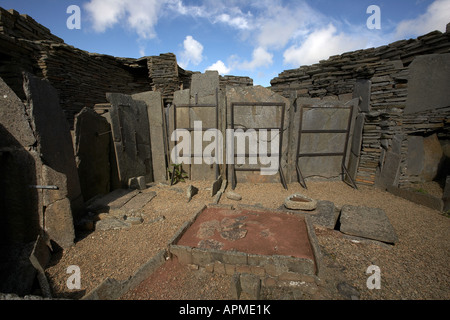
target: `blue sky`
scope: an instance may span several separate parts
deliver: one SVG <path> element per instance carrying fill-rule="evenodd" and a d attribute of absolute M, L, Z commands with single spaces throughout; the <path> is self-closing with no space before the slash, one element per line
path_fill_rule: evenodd
<path fill-rule="evenodd" d="M 0 6 L 6 9 L 14 9 L 23 14 L 27 14 L 48 28 L 68 44 L 86 51 L 122 57 L 136 58 L 170 52 L 175 53 L 179 64 L 185 69 L 203 72 L 208 69 L 216 69 L 219 73 L 252 77 L 255 85 L 269 86 L 271 80 L 284 70 L 312 64 L 334 55 L 350 51 L 384 45 L 402 39 L 414 38 L 435 30 L 445 31 L 445 26 L 450 20 L 450 0 L 260 0 L 256 1 L 238 0 L 75 0 L 0 0 Z M 80 29 L 69 29 L 66 22 L 72 15 L 66 10 L 71 4 L 80 7 Z M 380 10 L 380 29 L 369 29 L 366 22 L 375 13 L 366 9 L 375 4 Z"/>

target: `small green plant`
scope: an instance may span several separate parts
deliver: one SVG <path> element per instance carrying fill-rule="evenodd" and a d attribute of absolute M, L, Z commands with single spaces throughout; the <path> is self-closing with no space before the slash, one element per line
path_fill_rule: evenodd
<path fill-rule="evenodd" d="M 171 165 L 173 168 L 172 172 L 170 173 L 171 175 L 171 183 L 172 185 L 177 183 L 180 182 L 185 182 L 185 178 L 186 180 L 188 177 L 187 173 L 183 170 L 182 165 L 183 164 L 171 164 Z"/>
<path fill-rule="evenodd" d="M 428 194 L 428 192 L 422 188 L 418 188 L 420 189 L 416 189 L 416 192 L 423 194 Z"/>

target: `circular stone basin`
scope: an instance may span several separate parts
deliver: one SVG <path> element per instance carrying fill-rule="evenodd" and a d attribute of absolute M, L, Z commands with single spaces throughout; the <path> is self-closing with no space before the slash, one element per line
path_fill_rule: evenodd
<path fill-rule="evenodd" d="M 300 210 L 311 211 L 316 209 L 317 205 L 317 201 L 310 198 L 306 196 L 299 194 L 295 194 L 290 196 L 286 199 L 284 204 L 286 208 L 294 210 Z"/>

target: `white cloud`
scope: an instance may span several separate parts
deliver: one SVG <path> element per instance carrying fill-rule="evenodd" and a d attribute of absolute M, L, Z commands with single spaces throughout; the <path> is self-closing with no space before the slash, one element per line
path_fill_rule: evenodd
<path fill-rule="evenodd" d="M 98 32 L 104 32 L 108 29 L 119 23 L 123 23 L 137 33 L 141 39 L 151 39 L 157 36 L 154 28 L 158 21 L 158 17 L 165 1 L 153 0 L 130 0 L 126 1 L 116 0 L 91 0 L 83 6 L 87 12 L 93 26 L 93 29 Z"/>
<path fill-rule="evenodd" d="M 98 32 L 103 32 L 107 29 L 118 23 L 121 18 L 125 15 L 125 2 L 118 0 L 92 0 L 85 4 L 84 8 L 88 13 L 93 24 L 94 30 Z"/>
<path fill-rule="evenodd" d="M 169 15 L 174 13 L 184 15 L 189 15 L 195 17 L 207 17 L 208 13 L 207 12 L 203 6 L 186 6 L 184 5 L 182 0 L 159 0 L 167 3 L 167 12 Z"/>
<path fill-rule="evenodd" d="M 273 54 L 269 52 L 265 49 L 262 47 L 258 47 L 253 51 L 252 56 L 252 60 L 250 61 L 245 61 L 240 63 L 235 61 L 235 68 L 241 70 L 255 70 L 256 68 L 269 66 L 273 64 Z"/>
<path fill-rule="evenodd" d="M 241 30 L 247 30 L 251 28 L 250 25 L 249 21 L 245 18 L 241 16 L 233 17 L 232 17 L 228 14 L 225 13 L 221 14 L 216 17 L 215 18 L 214 22 L 220 22 L 228 25 L 234 28 Z"/>
<path fill-rule="evenodd" d="M 446 24 L 450 22 L 450 0 L 436 0 L 429 6 L 426 12 L 415 19 L 410 20 L 406 20 L 399 23 L 396 30 L 396 37 L 399 38 L 410 36 L 416 37 L 417 36 L 423 35 L 432 31 L 439 30 L 445 32 Z"/>
<path fill-rule="evenodd" d="M 188 35 L 183 42 L 184 51 L 180 55 L 180 61 L 179 63 L 181 67 L 185 69 L 191 64 L 196 65 L 200 64 L 203 60 L 203 45 L 192 37 L 193 36 Z"/>
<path fill-rule="evenodd" d="M 126 3 L 130 3 L 134 4 L 127 7 L 128 17 L 127 22 L 130 27 L 135 30 L 141 39 L 151 39 L 156 37 L 156 32 L 154 28 L 158 21 L 158 17 L 163 3 L 162 1 L 154 0 L 134 0 L 130 1 L 123 1 Z"/>
<path fill-rule="evenodd" d="M 264 2 L 263 13 L 259 15 L 256 20 L 257 29 L 255 37 L 258 46 L 269 48 L 278 49 L 285 47 L 291 39 L 295 39 L 298 35 L 309 31 L 312 26 L 322 24 L 322 15 L 308 6 L 304 1 L 296 1 L 285 5 L 278 1 Z"/>
<path fill-rule="evenodd" d="M 298 46 L 294 45 L 285 50 L 284 55 L 284 63 L 298 67 L 302 65 L 309 65 L 328 58 L 333 55 L 340 54 L 349 51 L 364 48 L 367 44 L 367 39 L 362 35 L 352 35 L 341 33 L 337 33 L 337 29 L 333 24 L 329 24 L 326 28 L 320 29 L 310 33 L 302 43 L 302 44 Z"/>
<path fill-rule="evenodd" d="M 231 69 L 225 65 L 223 61 L 219 60 L 212 65 L 206 68 L 205 70 L 212 70 L 219 71 L 217 72 L 221 75 L 225 75 L 230 73 L 231 71 Z"/>

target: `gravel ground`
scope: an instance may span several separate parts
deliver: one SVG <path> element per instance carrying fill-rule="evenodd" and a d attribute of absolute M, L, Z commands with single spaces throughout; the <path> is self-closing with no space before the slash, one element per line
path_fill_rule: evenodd
<path fill-rule="evenodd" d="M 361 186 L 357 191 L 342 182 L 317 182 L 309 181 L 307 191 L 297 184 L 290 184 L 288 192 L 279 184 L 257 184 L 239 183 L 234 191 L 242 195 L 241 204 L 259 204 L 267 208 L 278 209 L 288 195 L 300 192 L 314 199 L 333 201 L 338 208 L 346 204 L 381 208 L 385 211 L 399 238 L 399 242 L 394 246 L 348 237 L 338 231 L 319 228 L 315 229 L 323 257 L 326 273 L 320 285 L 321 291 L 311 299 L 348 299 L 343 289 L 337 290 L 337 284 L 346 284 L 355 290 L 360 299 L 381 300 L 401 299 L 414 300 L 423 299 L 446 300 L 450 298 L 450 220 L 436 211 L 415 204 L 375 188 Z M 54 255 L 46 271 L 55 297 L 79 299 L 109 277 L 118 280 L 125 280 L 135 273 L 139 267 L 161 250 L 167 248 L 167 244 L 181 225 L 192 217 L 203 205 L 211 203 L 211 182 L 193 182 L 200 192 L 187 204 L 186 191 L 188 184 L 180 183 L 171 187 L 159 184 L 143 192 L 157 191 L 157 196 L 143 208 L 144 223 L 120 230 L 98 231 L 80 234 L 74 246 L 67 250 Z M 193 270 L 169 260 L 138 288 L 124 295 L 121 299 L 153 299 L 176 300 L 187 299 L 212 300 L 231 299 L 230 290 L 231 276 L 207 273 L 202 270 Z M 67 289 L 66 282 L 69 276 L 66 272 L 69 265 L 79 265 L 81 272 L 81 290 L 73 291 Z M 377 265 L 381 271 L 381 289 L 369 290 L 366 285 L 369 275 L 365 272 L 370 265 Z M 263 291 L 263 299 L 295 299 L 299 297 L 285 292 Z M 220 204 L 236 204 L 237 202 L 222 196 Z M 428 187 L 439 194 L 438 188 L 433 185 Z"/>

